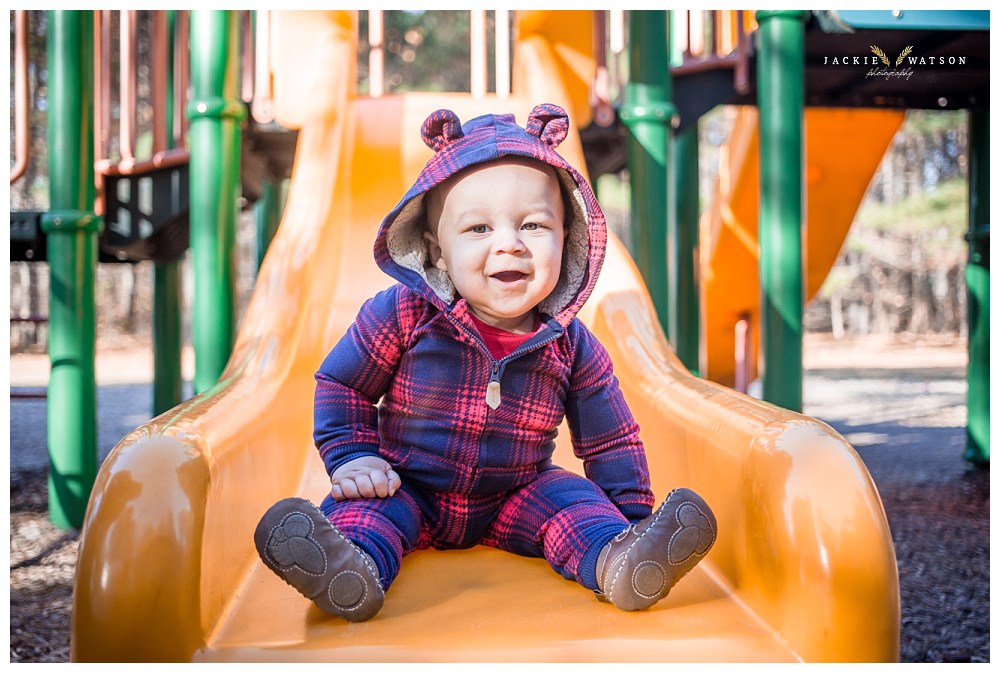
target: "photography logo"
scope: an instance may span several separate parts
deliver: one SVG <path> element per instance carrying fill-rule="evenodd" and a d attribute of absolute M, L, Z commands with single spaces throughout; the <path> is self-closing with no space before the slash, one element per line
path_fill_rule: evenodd
<path fill-rule="evenodd" d="M 904 67 L 901 69 L 896 70 L 906 62 L 907 57 L 912 53 L 913 49 L 912 45 L 906 46 L 895 60 L 894 63 L 878 46 L 872 45 L 870 50 L 878 59 L 883 64 L 884 68 L 877 67 L 869 71 L 865 77 L 883 77 L 888 80 L 892 77 L 898 77 L 909 80 L 913 73 L 912 67 Z"/>
<path fill-rule="evenodd" d="M 915 67 L 934 66 L 965 66 L 968 59 L 964 56 L 921 56 L 913 54 L 913 46 L 908 44 L 895 58 L 889 57 L 878 45 L 870 45 L 870 51 L 875 56 L 824 56 L 823 65 L 842 67 L 847 66 L 870 66 L 865 78 L 899 79 L 908 80 L 913 76 Z"/>

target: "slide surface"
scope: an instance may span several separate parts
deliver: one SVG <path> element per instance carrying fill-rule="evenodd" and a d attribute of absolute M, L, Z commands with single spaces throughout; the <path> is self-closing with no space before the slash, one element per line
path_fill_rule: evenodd
<path fill-rule="evenodd" d="M 623 613 L 553 573 L 545 562 L 484 548 L 450 552 L 420 551 L 408 556 L 381 612 L 369 622 L 354 624 L 328 617 L 262 566 L 251 538 L 259 517 L 275 500 L 295 494 L 319 502 L 329 485 L 311 440 L 313 373 L 366 298 L 389 283 L 371 259 L 375 231 L 429 156 L 417 129 L 432 110 L 449 106 L 464 120 L 485 112 L 511 111 L 522 124 L 532 106 L 543 100 L 573 108 L 559 54 L 571 51 L 550 33 L 523 33 L 515 54 L 516 96 L 478 100 L 459 94 L 411 94 L 374 100 L 353 98 L 353 68 L 317 67 L 307 85 L 321 92 L 296 107 L 300 125 L 299 146 L 286 213 L 262 268 L 229 365 L 217 386 L 135 430 L 116 447 L 100 470 L 83 529 L 75 593 L 70 657 L 75 661 L 887 661 L 899 658 L 898 580 L 892 543 L 881 502 L 862 462 L 842 437 L 818 421 L 762 403 L 689 374 L 669 349 L 634 264 L 614 238 L 599 283 L 581 317 L 607 347 L 646 444 L 655 493 L 661 501 L 673 486 L 688 486 L 703 494 L 718 516 L 720 538 L 706 560 L 650 611 Z M 302 44 L 323 40 L 316 52 L 353 64 L 355 30 L 346 12 L 290 13 L 282 19 Z M 555 462 L 582 472 L 563 429 Z M 578 137 L 573 134 L 559 149 L 576 166 L 584 165 Z"/>

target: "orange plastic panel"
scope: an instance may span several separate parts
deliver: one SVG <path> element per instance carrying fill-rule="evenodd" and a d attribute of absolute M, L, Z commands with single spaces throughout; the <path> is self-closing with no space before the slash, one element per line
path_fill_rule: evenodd
<path fill-rule="evenodd" d="M 295 493 L 318 502 L 329 485 L 311 441 L 313 371 L 353 319 L 362 301 L 391 281 L 375 267 L 371 251 L 376 229 L 430 154 L 416 132 L 427 113 L 448 106 L 465 119 L 484 112 L 512 111 L 522 123 L 539 96 L 474 101 L 463 95 L 420 94 L 355 101 L 345 93 L 339 104 L 309 115 L 302 127 L 287 211 L 262 268 L 230 362 L 217 386 L 136 430 L 117 446 L 101 469 L 85 522 L 79 554 L 70 657 L 79 661 L 886 661 L 898 659 L 899 611 L 895 558 L 881 503 L 866 469 L 850 446 L 829 427 L 691 376 L 670 352 L 635 267 L 614 238 L 596 291 L 581 316 L 605 344 L 643 432 L 657 495 L 684 484 L 703 494 L 717 513 L 720 536 L 708 558 L 650 611 L 620 612 L 552 572 L 545 562 L 483 548 L 454 552 L 420 551 L 408 556 L 380 614 L 358 625 L 328 617 L 261 565 L 251 535 L 260 515 L 276 500 Z M 518 46 L 523 58 L 536 58 L 536 74 L 552 77 L 551 47 L 537 34 Z M 545 84 L 548 101 L 568 105 L 569 97 L 556 77 L 528 87 L 535 93 Z M 563 431 L 557 462 L 580 470 Z M 561 148 L 572 163 L 584 167 L 577 137 Z"/>
<path fill-rule="evenodd" d="M 701 216 L 701 263 L 702 373 L 708 378 L 730 386 L 734 384 L 735 325 L 743 314 L 749 318 L 753 333 L 750 361 L 753 376 L 759 343 L 758 200 L 759 190 L 757 116 L 756 108 L 741 108 L 728 143 L 721 149 L 719 178 L 712 202 Z M 870 182 L 888 146 L 902 122 L 904 113 L 898 110 L 809 108 L 805 109 L 805 185 L 806 217 L 803 243 L 806 299 L 814 296 L 832 268 Z"/>
<path fill-rule="evenodd" d="M 591 123 L 593 113 L 591 99 L 596 67 L 594 55 L 594 11 L 532 10 L 515 12 L 515 33 L 519 43 L 539 42 L 545 46 L 547 52 L 543 69 L 554 70 L 558 79 L 558 87 L 565 97 L 564 106 L 578 128 L 585 128 Z M 535 70 L 540 65 L 537 61 L 520 59 L 515 48 L 515 66 L 512 81 L 514 91 L 530 98 L 534 87 L 544 88 L 552 81 Z"/>

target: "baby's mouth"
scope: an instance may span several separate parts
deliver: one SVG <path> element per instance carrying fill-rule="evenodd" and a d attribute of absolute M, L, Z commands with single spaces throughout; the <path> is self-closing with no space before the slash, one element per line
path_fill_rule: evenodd
<path fill-rule="evenodd" d="M 527 274 L 517 271 L 503 271 L 491 275 L 491 277 L 505 283 L 512 283 L 518 281 L 527 277 Z"/>

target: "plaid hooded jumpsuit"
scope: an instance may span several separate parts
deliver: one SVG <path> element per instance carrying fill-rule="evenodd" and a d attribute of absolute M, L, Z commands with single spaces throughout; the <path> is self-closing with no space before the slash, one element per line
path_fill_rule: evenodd
<path fill-rule="evenodd" d="M 595 567 L 601 548 L 630 524 L 651 514 L 653 502 L 646 459 L 637 425 L 621 393 L 607 351 L 575 316 L 594 288 L 604 257 L 607 236 L 604 216 L 587 182 L 554 149 L 568 134 L 568 117 L 557 105 L 539 105 L 521 129 L 510 115 L 486 115 L 462 124 L 449 109 L 433 113 L 422 126 L 422 138 L 435 151 L 414 185 L 381 224 L 375 244 L 376 263 L 398 283 L 365 302 L 352 326 L 325 359 L 316 375 L 314 439 L 328 473 L 361 456 L 379 456 L 393 466 L 403 484 L 393 497 L 337 501 L 328 495 L 320 507 L 331 523 L 375 560 L 383 588 L 390 586 L 405 555 L 420 548 L 466 548 L 480 543 L 527 556 L 544 557 L 558 573 L 596 591 Z M 449 278 L 430 264 L 425 240 L 425 194 L 464 168 L 508 156 L 529 157 L 555 167 L 569 214 L 560 280 L 550 296 L 538 306 L 542 327 L 514 352 L 498 360 L 491 355 Z M 555 436 L 564 416 L 587 479 L 552 464 Z M 500 383 L 501 403 L 494 410 L 485 401 L 489 383 Z"/>

